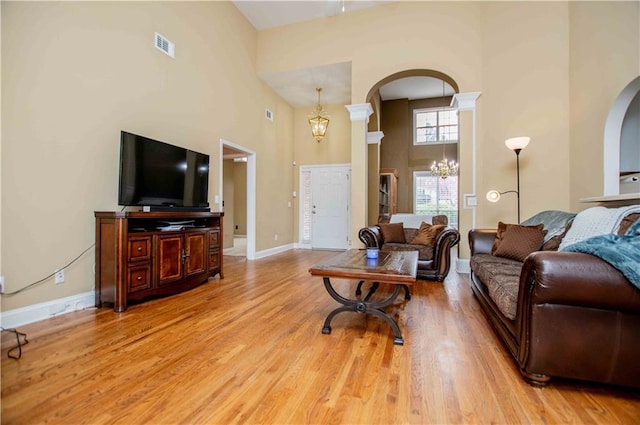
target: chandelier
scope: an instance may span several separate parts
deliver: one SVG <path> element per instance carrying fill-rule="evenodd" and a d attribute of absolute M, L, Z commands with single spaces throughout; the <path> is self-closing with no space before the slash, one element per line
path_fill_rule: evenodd
<path fill-rule="evenodd" d="M 324 110 L 320 102 L 320 93 L 322 90 L 322 88 L 316 88 L 318 95 L 318 104 L 313 114 L 308 116 L 309 125 L 310 125 L 312 134 L 316 141 L 319 142 L 324 138 L 329 122 L 329 116 Z"/>
<path fill-rule="evenodd" d="M 442 160 L 438 162 L 434 161 L 430 169 L 432 176 L 440 176 L 443 180 L 450 176 L 456 176 L 458 172 L 459 168 L 459 164 L 454 160 L 448 161 L 445 155 L 445 145 L 443 142 L 443 156 Z"/>

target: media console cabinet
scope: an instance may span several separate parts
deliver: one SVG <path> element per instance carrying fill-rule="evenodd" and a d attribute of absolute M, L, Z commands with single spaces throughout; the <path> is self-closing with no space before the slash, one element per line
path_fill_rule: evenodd
<path fill-rule="evenodd" d="M 102 307 L 104 303 L 113 304 L 114 311 L 122 312 L 127 309 L 129 301 L 140 300 L 155 296 L 175 294 L 198 286 L 217 274 L 223 279 L 222 237 L 223 233 L 223 213 L 195 212 L 95 212 L 96 225 L 95 272 L 96 296 L 95 307 Z"/>

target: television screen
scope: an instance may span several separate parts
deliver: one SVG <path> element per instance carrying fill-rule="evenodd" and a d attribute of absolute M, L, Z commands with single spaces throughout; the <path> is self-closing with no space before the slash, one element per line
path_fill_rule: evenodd
<path fill-rule="evenodd" d="M 121 135 L 119 196 L 119 204 L 128 206 L 173 207 L 208 207 L 208 190 L 209 156 L 204 154 L 123 131 Z"/>

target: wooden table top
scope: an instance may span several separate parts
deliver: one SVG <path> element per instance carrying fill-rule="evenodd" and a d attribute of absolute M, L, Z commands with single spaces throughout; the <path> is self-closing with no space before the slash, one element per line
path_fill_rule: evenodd
<path fill-rule="evenodd" d="M 379 251 L 379 259 L 366 259 L 366 250 L 352 249 L 336 256 L 327 261 L 312 267 L 309 271 L 314 276 L 368 280 L 389 283 L 408 284 L 415 283 L 418 259 L 418 251 Z"/>

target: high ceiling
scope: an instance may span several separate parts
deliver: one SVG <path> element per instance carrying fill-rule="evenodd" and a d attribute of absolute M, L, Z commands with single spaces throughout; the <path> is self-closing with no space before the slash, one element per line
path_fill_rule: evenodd
<path fill-rule="evenodd" d="M 316 87 L 322 87 L 321 104 L 351 104 L 351 64 L 347 62 L 270 74 L 260 76 L 273 90 L 294 107 L 314 107 L 317 103 Z M 342 13 L 350 13 L 366 8 L 380 6 L 390 1 L 323 0 L 319 1 L 260 1 L 234 0 L 234 4 L 240 10 L 256 29 L 260 30 L 332 16 Z M 380 92 L 382 100 L 405 99 L 418 99 L 443 96 L 442 80 L 428 77 L 410 77 L 390 82 L 381 88 Z M 443 91 L 445 95 L 453 95 L 453 89 L 446 83 Z"/>
<path fill-rule="evenodd" d="M 235 0 L 233 2 L 239 10 L 243 13 L 256 29 L 260 30 L 297 23 L 319 18 L 334 16 L 340 13 L 348 13 L 365 8 L 376 6 L 389 2 L 389 0 L 384 1 L 346 0 L 331 0 L 275 1 Z M 342 9 L 344 5 L 344 12 Z"/>

